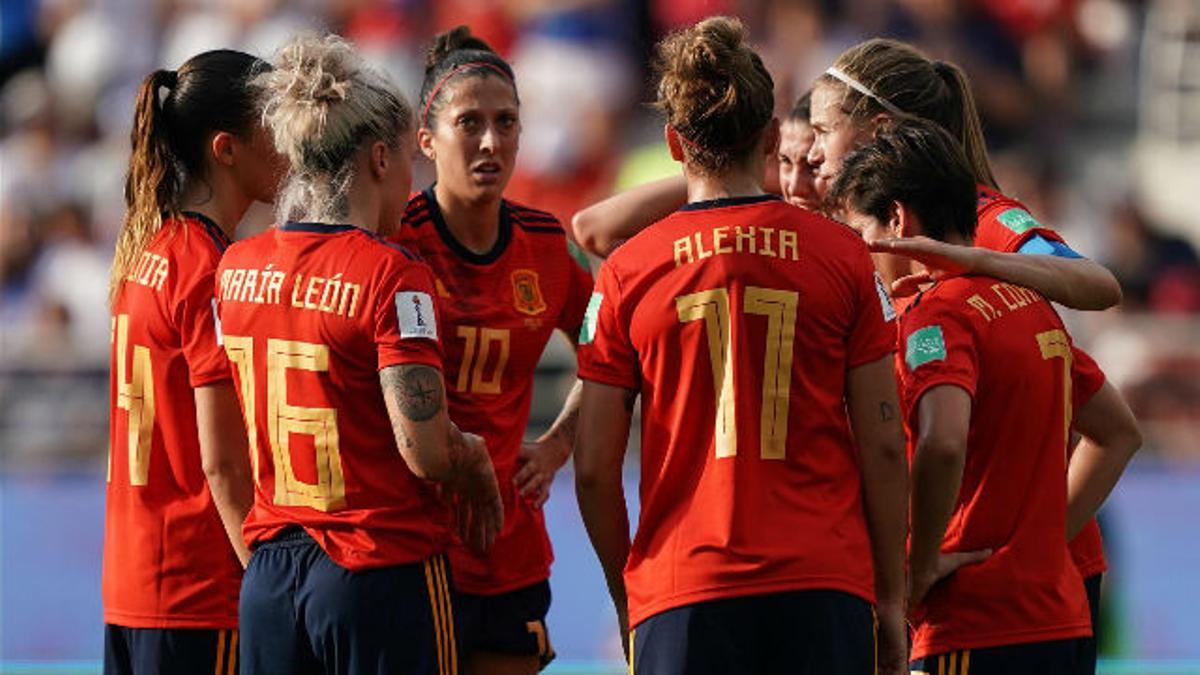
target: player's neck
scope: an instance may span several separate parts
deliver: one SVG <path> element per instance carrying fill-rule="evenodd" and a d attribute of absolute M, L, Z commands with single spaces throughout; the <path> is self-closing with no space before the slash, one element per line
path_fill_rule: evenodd
<path fill-rule="evenodd" d="M 707 201 L 737 197 L 756 196 L 764 194 L 761 177 L 757 177 L 751 173 L 740 171 L 732 171 L 716 176 L 693 174 L 685 170 L 685 175 L 687 179 L 687 197 L 689 203 Z"/>
<path fill-rule="evenodd" d="M 230 240 L 234 238 L 236 229 L 252 200 L 234 191 L 211 185 L 203 181 L 192 181 L 185 190 L 180 203 L 181 210 L 199 213 L 215 223 Z"/>
<path fill-rule="evenodd" d="M 492 250 L 499 237 L 500 213 L 501 199 L 473 202 L 457 198 L 439 182 L 434 189 L 438 205 L 447 228 L 455 240 L 474 253 L 483 254 Z"/>

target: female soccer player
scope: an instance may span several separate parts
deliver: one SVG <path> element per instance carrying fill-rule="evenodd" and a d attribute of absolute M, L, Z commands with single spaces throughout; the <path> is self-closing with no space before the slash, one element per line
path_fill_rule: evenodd
<path fill-rule="evenodd" d="M 909 46 L 895 41 L 875 39 L 846 50 L 813 88 L 810 119 L 815 138 L 807 160 L 817 171 L 816 192 L 819 200 L 839 170 L 841 157 L 870 138 L 880 123 L 897 116 L 912 115 L 938 122 L 962 143 L 979 186 L 978 207 L 980 225 L 974 247 L 955 246 L 919 238 L 876 243 L 877 250 L 905 253 L 932 265 L 929 277 L 959 271 L 985 273 L 1037 290 L 1048 298 L 1073 309 L 1103 310 L 1120 302 L 1120 288 L 1110 271 L 1072 251 L 1052 229 L 1042 227 L 1019 202 L 999 193 L 988 162 L 981 127 L 967 79 L 954 64 L 931 61 Z M 683 193 L 676 178 L 632 189 L 586 209 L 572 218 L 577 240 L 598 255 L 606 255 L 618 244 L 654 221 L 640 215 L 681 202 Z M 898 280 L 898 292 L 908 296 L 926 276 Z M 1006 255 L 1016 252 L 1048 255 L 1026 256 Z"/>
<path fill-rule="evenodd" d="M 1074 309 L 1103 310 L 1120 302 L 1120 288 L 1114 276 L 1106 269 L 1071 250 L 1054 230 L 1041 226 L 1020 202 L 1001 194 L 991 171 L 981 126 L 967 76 L 954 64 L 930 60 L 908 44 L 877 38 L 846 49 L 813 86 L 811 120 L 816 137 L 807 159 L 817 170 L 816 191 L 822 196 L 840 172 L 842 157 L 871 138 L 881 123 L 910 115 L 933 121 L 951 133 L 961 144 L 977 186 L 977 226 L 973 247 L 953 247 L 942 242 L 916 239 L 877 246 L 881 250 L 918 255 L 927 263 L 938 265 L 933 274 L 962 271 L 992 275 L 1036 290 L 1049 299 Z M 925 277 L 899 281 L 909 289 Z M 1020 256 L 1002 254 L 1016 252 L 1047 255 Z"/>
<path fill-rule="evenodd" d="M 989 674 L 1019 672 L 1094 673 L 1087 600 L 1079 573 L 1064 544 L 1080 530 L 1105 499 L 1141 441 L 1131 412 L 1091 359 L 1075 348 L 1051 305 L 1033 291 L 981 275 L 957 275 L 938 282 L 915 298 L 900 318 L 902 357 L 898 362 L 912 461 L 912 529 L 909 564 L 913 640 L 912 671 Z M 974 179 L 957 141 L 931 121 L 912 119 L 879 131 L 874 141 L 847 156 L 829 195 L 831 202 L 846 208 L 850 221 L 869 241 L 889 237 L 923 236 L 959 245 L 969 244 L 976 228 Z M 917 271 L 909 260 L 886 255 L 879 269 L 888 282 Z M 1084 437 L 1067 466 L 1066 449 L 1072 424 Z"/>
<path fill-rule="evenodd" d="M 241 52 L 221 50 L 202 53 L 188 60 L 178 71 L 158 70 L 143 80 L 136 104 L 126 196 L 128 207 L 116 247 L 111 286 L 112 325 L 111 416 L 103 577 L 106 673 L 236 673 L 238 587 L 248 553 L 239 530 L 252 498 L 245 437 L 212 303 L 215 267 L 251 202 L 272 200 L 278 164 L 269 140 L 256 122 L 256 106 L 248 80 L 265 64 Z"/>
<path fill-rule="evenodd" d="M 483 435 L 496 468 L 507 520 L 494 546 L 482 555 L 456 545 L 449 552 L 459 602 L 456 608 L 468 673 L 480 675 L 534 674 L 554 657 L 544 620 L 550 604 L 549 576 L 552 553 L 541 510 L 556 471 L 565 463 L 573 448 L 578 402 L 577 387 L 568 397 L 560 417 L 537 442 L 522 443 L 529 416 L 535 367 L 555 328 L 563 331 L 575 343 L 592 286 L 590 274 L 570 253 L 564 231 L 551 214 L 504 200 L 503 193 L 514 168 L 520 135 L 519 99 L 510 66 L 464 26 L 438 35 L 429 51 L 419 107 L 418 144 L 436 166 L 437 183 L 411 198 L 396 241 L 418 253 L 431 266 L 442 301 L 441 324 L 444 345 L 450 417 L 465 430 Z"/>
<path fill-rule="evenodd" d="M 686 202 L 686 180 L 682 177 L 670 177 L 638 186 L 612 196 L 576 213 L 572 219 L 572 228 L 576 239 L 584 248 L 601 257 L 608 257 L 616 247 L 650 224 L 668 216 Z M 815 188 L 815 173 L 806 159 L 815 137 L 809 123 L 811 92 L 807 92 L 797 100 L 781 127 L 777 162 L 768 162 L 768 179 L 772 166 L 776 167 L 780 193 L 789 203 L 814 211 L 819 210 L 820 201 Z"/>
<path fill-rule="evenodd" d="M 798 99 L 787 117 L 782 123 L 778 153 L 778 170 L 781 193 L 788 202 L 800 207 L 816 211 L 821 207 L 815 184 L 815 173 L 807 158 L 815 137 L 809 121 L 811 108 L 811 92 L 807 92 Z"/>
<path fill-rule="evenodd" d="M 638 673 L 876 673 L 873 603 L 878 613 L 879 673 L 904 673 L 906 640 L 902 616 L 906 470 L 892 364 L 894 340 L 891 307 L 876 279 L 866 247 L 853 231 L 762 192 L 765 164 L 775 151 L 779 122 L 773 118 L 773 83 L 761 60 L 745 43 L 745 29 L 739 21 L 718 16 L 667 38 L 658 48 L 658 104 L 667 117 L 666 140 L 686 175 L 689 204 L 625 243 L 603 264 L 581 337 L 580 373 L 585 382 L 576 453 L 577 493 L 583 518 L 606 575 L 622 630 L 629 629 L 633 670 Z M 631 545 L 621 477 L 633 401 L 642 397 L 641 516 Z"/>
<path fill-rule="evenodd" d="M 881 124 L 911 115 L 937 123 L 959 141 L 976 185 L 977 225 L 971 247 L 918 237 L 874 242 L 872 250 L 913 255 L 926 264 L 927 270 L 919 275 L 899 277 L 895 282 L 901 295 L 913 290 L 918 282 L 962 272 L 985 274 L 1036 290 L 1049 299 L 1077 309 L 1104 309 L 1120 301 L 1120 288 L 1108 270 L 1072 251 L 1057 233 L 1040 225 L 1022 204 L 1000 193 L 992 176 L 982 132 L 968 80 L 956 65 L 930 60 L 907 44 L 876 38 L 847 49 L 814 85 L 811 117 L 816 138 L 808 159 L 818 170 L 817 187 L 822 196 L 840 172 L 844 155 L 871 138 Z M 1073 556 L 1085 580 L 1093 616 L 1098 615 L 1101 577 L 1107 567 L 1099 527 L 1093 520 L 1072 544 Z"/>
<path fill-rule="evenodd" d="M 218 299 L 226 350 L 234 366 L 254 459 L 256 496 L 244 530 L 254 552 L 243 581 L 240 604 L 242 673 L 457 673 L 455 632 L 446 561 L 447 521 L 436 483 L 457 499 L 460 533 L 474 546 L 486 549 L 502 524 L 502 509 L 492 467 L 480 438 L 460 433 L 447 418 L 432 275 L 411 253 L 380 238 L 399 222 L 411 182 L 412 112 L 387 78 L 367 67 L 349 45 L 339 37 L 300 36 L 281 48 L 271 72 L 260 77 L 265 99 L 263 118 L 290 169 L 277 201 L 281 226 L 229 248 L 218 270 Z"/>

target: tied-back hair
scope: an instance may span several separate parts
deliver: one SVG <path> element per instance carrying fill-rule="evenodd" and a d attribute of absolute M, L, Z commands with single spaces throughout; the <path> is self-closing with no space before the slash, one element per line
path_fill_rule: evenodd
<path fill-rule="evenodd" d="M 940 125 L 960 142 L 976 182 L 999 190 L 988 157 L 986 143 L 969 80 L 964 72 L 954 64 L 930 59 L 911 45 L 893 40 L 877 38 L 860 43 L 842 52 L 833 66 L 863 85 L 880 99 L 908 114 L 930 120 Z M 818 79 L 819 83 L 841 87 L 845 91 L 842 110 L 858 123 L 863 123 L 878 114 L 887 112 L 880 102 L 846 85 L 828 72 Z"/>
<path fill-rule="evenodd" d="M 344 223 L 350 212 L 349 191 L 354 179 L 355 155 L 364 141 L 381 141 L 391 148 L 399 148 L 401 135 L 412 129 L 412 109 L 387 76 L 368 66 L 348 42 L 336 35 L 318 36 L 307 34 L 294 37 L 277 52 L 273 70 L 260 76 L 256 82 L 263 90 L 263 124 L 271 132 L 277 151 L 288 159 L 289 171 L 275 204 L 279 221 L 295 220 L 329 223 Z"/>
<path fill-rule="evenodd" d="M 906 205 L 920 218 L 924 235 L 944 241 L 950 233 L 968 240 L 973 239 L 976 225 L 975 179 L 960 145 L 943 127 L 931 121 L 913 116 L 907 116 L 884 125 L 870 142 L 851 153 L 843 161 L 842 169 L 826 198 L 827 206 L 833 211 L 849 208 L 874 217 L 882 223 L 887 223 L 894 201 Z"/>
<path fill-rule="evenodd" d="M 257 96 L 250 81 L 268 66 L 262 61 L 244 53 L 231 50 L 214 50 L 197 55 L 185 62 L 178 71 L 156 70 L 143 80 L 136 100 L 131 138 L 131 153 L 125 187 L 126 213 L 117 239 L 110 282 L 110 303 L 115 304 L 125 281 L 153 236 L 162 228 L 165 219 L 179 218 L 183 194 L 191 182 L 205 179 L 207 144 L 212 133 L 222 130 L 249 139 L 257 116 Z"/>
<path fill-rule="evenodd" d="M 810 89 L 798 98 L 789 112 L 787 117 L 788 121 L 797 122 L 809 126 L 810 124 L 812 90 Z"/>
<path fill-rule="evenodd" d="M 519 104 L 513 71 L 510 65 L 491 48 L 486 42 L 472 34 L 467 26 L 461 25 L 437 35 L 426 53 L 424 77 L 417 109 L 421 111 L 420 127 L 433 129 L 444 100 L 447 86 L 452 79 L 462 76 L 485 77 L 493 76 L 505 78 L 512 85 L 514 98 Z"/>
<path fill-rule="evenodd" d="M 656 106 L 666 115 L 668 123 L 683 140 L 685 159 L 695 168 L 707 174 L 721 174 L 748 157 L 756 146 L 773 115 L 774 104 L 773 81 L 759 56 L 746 43 L 747 31 L 739 19 L 727 17 L 710 17 L 690 28 L 671 34 L 658 44 L 656 70 L 659 77 Z"/>

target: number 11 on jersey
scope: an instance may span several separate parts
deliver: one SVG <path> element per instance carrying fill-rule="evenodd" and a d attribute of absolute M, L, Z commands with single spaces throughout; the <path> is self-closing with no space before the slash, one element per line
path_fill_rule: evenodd
<path fill-rule="evenodd" d="M 761 459 L 780 460 L 785 459 L 788 430 L 788 412 L 798 299 L 798 292 L 749 286 L 745 290 L 743 314 L 767 316 L 767 326 L 761 397 L 760 454 Z M 717 402 L 714 441 L 717 459 L 737 455 L 737 424 L 735 402 L 730 297 L 728 289 L 720 288 L 676 297 L 676 309 L 681 323 L 700 320 L 704 322 Z"/>

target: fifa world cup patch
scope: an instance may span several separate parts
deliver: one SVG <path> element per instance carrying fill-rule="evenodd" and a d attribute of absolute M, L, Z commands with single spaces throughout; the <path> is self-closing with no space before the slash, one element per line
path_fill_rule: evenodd
<path fill-rule="evenodd" d="M 528 315 L 536 315 L 545 311 L 547 307 L 540 290 L 537 272 L 529 269 L 517 269 L 512 272 L 511 277 L 513 292 L 514 309 Z"/>
<path fill-rule="evenodd" d="M 944 361 L 947 355 L 945 342 L 941 325 L 934 325 L 922 328 L 910 334 L 906 343 L 905 360 L 909 370 L 914 370 L 924 364 L 934 361 Z"/>
<path fill-rule="evenodd" d="M 438 339 L 436 317 L 431 296 L 427 293 L 416 291 L 402 291 L 395 294 L 395 302 L 397 313 L 399 333 L 402 339 L 413 338 Z"/>
<path fill-rule="evenodd" d="M 598 292 L 593 292 L 591 296 L 585 312 L 585 316 L 581 329 L 579 339 L 579 344 L 588 344 L 593 343 L 596 333 L 599 312 L 602 302 L 603 294 Z"/>
<path fill-rule="evenodd" d="M 1010 230 L 1017 234 L 1023 234 L 1029 230 L 1042 227 L 1040 223 L 1034 219 L 1029 212 L 1021 208 L 1014 207 L 1004 211 L 997 216 L 997 220 Z"/>
<path fill-rule="evenodd" d="M 895 319 L 897 315 L 891 301 L 882 279 L 879 273 L 875 271 L 874 276 L 875 285 L 882 309 L 883 318 L 885 322 L 889 322 Z"/>

